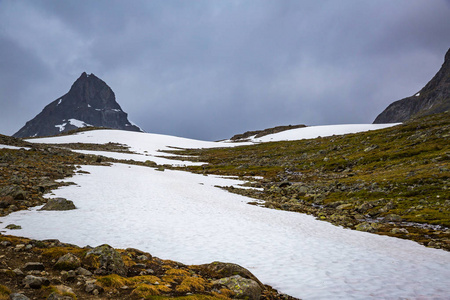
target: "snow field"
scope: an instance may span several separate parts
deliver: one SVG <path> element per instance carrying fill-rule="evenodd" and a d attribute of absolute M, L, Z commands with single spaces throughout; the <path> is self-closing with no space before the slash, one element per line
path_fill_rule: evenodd
<path fill-rule="evenodd" d="M 450 294 L 450 253 L 440 250 L 426 248 L 414 242 L 343 229 L 302 214 L 268 209 L 245 204 L 253 199 L 229 193 L 214 186 L 237 184 L 235 180 L 168 170 L 162 172 L 151 168 L 121 164 L 110 166 L 82 166 L 89 174 L 78 174 L 67 180 L 75 182 L 77 186 L 67 186 L 54 191 L 54 197 L 63 197 L 73 201 L 78 209 L 64 212 L 30 210 L 17 212 L 1 219 L 4 225 L 12 223 L 22 225 L 22 230 L 7 233 L 39 239 L 57 238 L 64 242 L 94 246 L 105 243 L 120 248 L 132 247 L 147 251 L 158 257 L 180 261 L 187 264 L 197 264 L 220 261 L 237 263 L 249 269 L 262 281 L 273 286 L 281 291 L 303 299 L 353 299 L 444 298 Z"/>

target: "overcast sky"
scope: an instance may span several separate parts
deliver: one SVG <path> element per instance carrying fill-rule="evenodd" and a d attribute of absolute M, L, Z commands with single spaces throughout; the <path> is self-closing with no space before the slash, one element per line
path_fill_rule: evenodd
<path fill-rule="evenodd" d="M 0 0 L 0 133 L 12 135 L 37 114 L 49 103 L 68 92 L 73 82 L 85 71 L 94 74 L 106 82 L 115 93 L 116 99 L 131 120 L 146 131 L 209 140 L 228 138 L 237 133 L 280 125 L 297 124 L 318 125 L 322 124 L 369 123 L 391 102 L 414 94 L 426 84 L 439 69 L 450 44 L 450 0 L 357 0 L 303 1 L 299 0 L 231 1 L 215 0 L 193 1 L 116 1 L 106 0 L 26 1 Z"/>

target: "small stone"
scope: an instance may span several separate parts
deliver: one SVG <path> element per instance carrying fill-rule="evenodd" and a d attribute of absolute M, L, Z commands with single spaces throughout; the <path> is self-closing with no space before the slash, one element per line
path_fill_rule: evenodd
<path fill-rule="evenodd" d="M 25 274 L 19 269 L 17 268 L 13 270 L 14 274 L 16 274 L 16 276 L 22 276 Z"/>
<path fill-rule="evenodd" d="M 91 272 L 88 270 L 84 268 L 80 267 L 79 266 L 76 270 L 76 273 L 79 275 L 88 276 L 92 276 L 92 272 Z"/>
<path fill-rule="evenodd" d="M 19 251 L 23 249 L 25 246 L 24 244 L 17 244 L 14 249 L 15 251 Z"/>
<path fill-rule="evenodd" d="M 410 232 L 407 229 L 403 228 L 392 228 L 390 232 L 394 234 L 407 234 Z"/>

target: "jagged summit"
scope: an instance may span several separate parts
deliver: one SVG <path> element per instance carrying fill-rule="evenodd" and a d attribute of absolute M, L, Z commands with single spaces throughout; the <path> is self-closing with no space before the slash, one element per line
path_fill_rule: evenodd
<path fill-rule="evenodd" d="M 419 92 L 412 96 L 396 101 L 391 104 L 380 114 L 375 119 L 374 123 L 388 123 L 403 122 L 411 118 L 443 112 L 450 110 L 450 48 L 446 53 L 444 62 L 441 68 L 436 74 Z"/>
<path fill-rule="evenodd" d="M 50 103 L 36 117 L 29 121 L 16 133 L 12 136 L 23 138 L 23 137 L 46 136 L 54 135 L 81 127 L 92 126 L 134 131 L 142 131 L 142 129 L 131 123 L 128 119 L 127 115 L 116 101 L 114 92 L 104 81 L 94 75 L 83 72 L 79 78 L 74 82 L 68 93 Z"/>

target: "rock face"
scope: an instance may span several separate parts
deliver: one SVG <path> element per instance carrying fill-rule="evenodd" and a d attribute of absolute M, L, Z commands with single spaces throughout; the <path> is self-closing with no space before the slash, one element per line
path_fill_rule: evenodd
<path fill-rule="evenodd" d="M 36 117 L 29 121 L 16 133 L 12 136 L 21 138 L 39 136 L 50 136 L 82 127 L 92 126 L 134 131 L 142 131 L 138 126 L 134 125 L 128 120 L 127 115 L 116 101 L 114 91 L 103 81 L 92 74 L 89 75 L 84 72 L 74 83 L 68 93 L 57 99 L 46 106 Z"/>
<path fill-rule="evenodd" d="M 374 123 L 390 123 L 403 122 L 413 117 L 428 115 L 443 112 L 450 110 L 450 48 L 445 55 L 445 60 L 441 68 L 428 84 L 413 96 L 402 99 L 392 103 L 380 114 L 375 119 Z"/>

